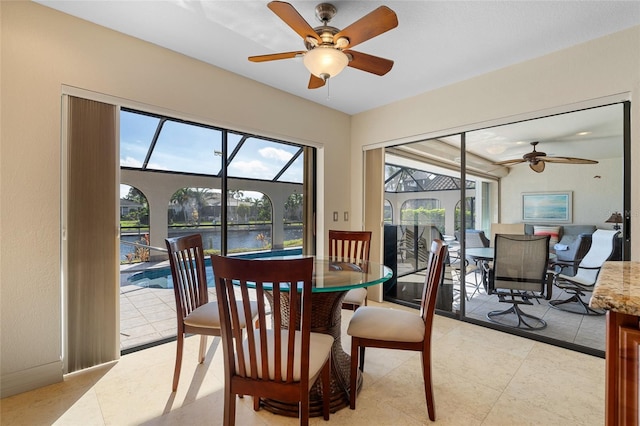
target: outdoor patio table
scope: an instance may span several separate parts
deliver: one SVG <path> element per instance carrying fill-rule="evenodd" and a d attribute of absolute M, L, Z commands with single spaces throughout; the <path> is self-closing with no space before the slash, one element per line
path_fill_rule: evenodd
<path fill-rule="evenodd" d="M 381 264 L 371 261 L 356 264 L 336 261 L 314 256 L 315 261 L 314 266 L 312 301 L 312 331 L 328 334 L 335 338 L 332 350 L 331 379 L 331 413 L 349 405 L 350 356 L 343 350 L 341 340 L 341 330 L 342 300 L 350 289 L 370 286 L 383 283 L 392 277 L 391 269 Z M 262 399 L 264 408 L 271 412 L 294 417 L 298 417 L 298 404 L 278 401 L 267 399 Z M 310 416 L 322 416 L 322 410 L 321 384 L 317 382 L 310 391 Z M 300 257 L 300 256 L 279 256 L 275 257 L 266 257 L 260 259 L 282 259 Z M 282 309 L 287 309 L 289 299 L 284 299 Z M 362 385 L 362 376 L 358 381 L 358 391 Z M 267 293 L 268 301 L 272 303 L 271 294 Z"/>
<path fill-rule="evenodd" d="M 479 248 L 469 248 L 465 250 L 465 255 L 473 258 L 477 262 L 482 263 L 491 262 L 494 258 L 494 247 L 481 247 Z M 488 278 L 487 273 L 484 267 L 481 270 L 482 277 L 482 281 L 485 291 L 489 290 L 488 289 Z M 549 260 L 553 262 L 556 258 L 556 255 L 552 253 L 549 253 Z"/>

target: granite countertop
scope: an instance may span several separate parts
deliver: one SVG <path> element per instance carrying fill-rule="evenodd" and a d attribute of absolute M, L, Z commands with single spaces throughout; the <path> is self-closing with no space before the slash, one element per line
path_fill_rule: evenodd
<path fill-rule="evenodd" d="M 634 261 L 609 261 L 604 263 L 597 280 L 590 303 L 590 307 L 611 310 L 619 313 L 640 316 L 640 262 Z"/>

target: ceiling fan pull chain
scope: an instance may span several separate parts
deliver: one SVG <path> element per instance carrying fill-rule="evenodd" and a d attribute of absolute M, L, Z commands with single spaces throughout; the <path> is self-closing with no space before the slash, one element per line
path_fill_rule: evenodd
<path fill-rule="evenodd" d="M 330 78 L 328 78 L 327 80 L 326 78 L 327 95 L 327 101 L 330 101 Z"/>

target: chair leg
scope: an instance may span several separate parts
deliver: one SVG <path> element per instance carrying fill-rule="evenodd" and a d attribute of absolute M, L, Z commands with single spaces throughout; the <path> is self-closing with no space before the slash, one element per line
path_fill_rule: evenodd
<path fill-rule="evenodd" d="M 572 297 L 562 300 L 553 300 L 548 303 L 553 308 L 565 311 L 566 312 L 584 315 L 604 315 L 605 311 L 594 309 L 589 306 L 580 296 L 585 294 L 581 292 L 575 292 Z M 560 305 L 569 304 L 571 303 L 577 303 L 577 305 L 573 305 L 578 309 L 573 309 L 569 308 L 565 309 Z"/>
<path fill-rule="evenodd" d="M 176 358 L 174 370 L 173 383 L 172 388 L 172 392 L 176 392 L 178 385 L 180 375 L 182 358 L 183 351 L 184 335 L 182 332 L 178 332 L 176 343 L 177 343 L 176 348 Z"/>
<path fill-rule="evenodd" d="M 520 309 L 518 305 L 514 304 L 513 306 L 502 311 L 490 311 L 486 316 L 489 321 L 506 326 L 520 329 L 521 325 L 531 330 L 541 330 L 547 327 L 547 323 L 542 319 L 526 313 Z M 514 313 L 519 322 L 515 326 L 502 323 L 493 318 L 495 317 Z M 534 326 L 527 321 L 527 318 L 534 321 Z"/>
<path fill-rule="evenodd" d="M 426 400 L 428 413 L 429 417 L 431 421 L 435 421 L 435 406 L 433 388 L 432 382 L 431 359 L 430 349 L 426 351 L 423 351 L 422 356 L 423 366 L 423 377 Z"/>
<path fill-rule="evenodd" d="M 358 355 L 359 349 L 362 350 L 365 348 L 359 348 L 359 343 L 358 338 L 352 337 L 351 346 L 351 350 L 350 383 L 350 408 L 355 410 L 356 404 L 357 381 L 358 369 Z"/>
<path fill-rule="evenodd" d="M 365 347 L 363 346 L 364 347 L 360 347 L 359 354 L 359 367 L 360 371 L 364 371 L 365 352 Z"/>
<path fill-rule="evenodd" d="M 322 385 L 323 407 L 323 416 L 324 420 L 328 421 L 330 416 L 330 398 L 331 388 L 330 383 L 331 361 L 331 355 L 323 368 L 321 375 Z"/>
<path fill-rule="evenodd" d="M 224 413 L 223 417 L 225 426 L 235 426 L 236 402 L 236 395 L 232 393 L 230 385 L 226 379 L 225 383 L 224 406 Z"/>
<path fill-rule="evenodd" d="M 207 340 L 207 336 L 205 335 L 201 335 L 199 350 L 199 362 L 201 365 L 204 361 L 206 350 Z"/>
<path fill-rule="evenodd" d="M 300 426 L 308 426 L 309 424 L 309 397 L 308 393 L 305 393 L 301 398 L 299 411 L 301 412 L 299 414 L 300 418 Z"/>

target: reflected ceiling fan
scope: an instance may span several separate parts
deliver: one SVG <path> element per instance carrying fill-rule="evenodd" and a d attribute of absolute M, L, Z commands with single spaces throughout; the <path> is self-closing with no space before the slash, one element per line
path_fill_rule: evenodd
<path fill-rule="evenodd" d="M 381 76 L 390 71 L 394 61 L 350 50 L 355 46 L 394 28 L 398 25 L 397 16 L 391 9 L 385 6 L 379 7 L 342 30 L 328 25 L 329 21 L 334 17 L 337 11 L 336 7 L 328 3 L 321 3 L 316 6 L 315 13 L 322 25 L 313 29 L 290 3 L 279 1 L 271 1 L 267 6 L 299 35 L 303 38 L 307 50 L 254 56 L 247 58 L 253 62 L 261 62 L 298 57 L 302 56 L 305 67 L 311 72 L 308 88 L 313 89 L 322 87 L 329 78 L 337 75 L 347 66 Z"/>
<path fill-rule="evenodd" d="M 597 164 L 598 161 L 572 157 L 559 157 L 547 156 L 546 153 L 540 151 L 536 151 L 536 147 L 539 141 L 531 142 L 533 147 L 533 151 L 522 156 L 522 158 L 497 162 L 493 163 L 496 165 L 512 165 L 525 162 L 529 163 L 529 167 L 536 172 L 540 173 L 544 171 L 546 162 L 554 163 L 575 164 Z"/>

